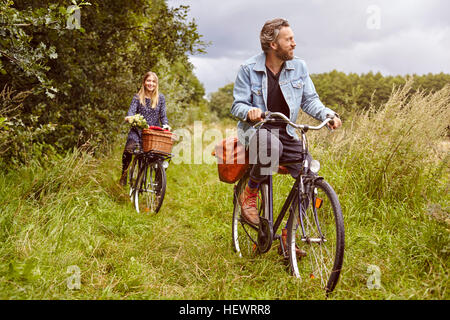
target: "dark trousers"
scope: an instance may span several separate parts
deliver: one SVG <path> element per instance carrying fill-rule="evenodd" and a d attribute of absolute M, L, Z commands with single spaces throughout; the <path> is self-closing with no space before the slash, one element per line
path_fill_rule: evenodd
<path fill-rule="evenodd" d="M 286 128 L 271 124 L 264 124 L 251 139 L 249 143 L 249 162 L 253 165 L 250 172 L 250 179 L 258 183 L 263 181 L 270 175 L 278 171 L 278 165 L 289 162 L 300 162 L 295 164 L 285 165 L 292 177 L 296 178 L 302 170 L 302 152 L 303 150 L 302 141 L 293 139 L 286 131 Z M 312 159 L 308 153 L 307 157 L 310 162 Z"/>
<path fill-rule="evenodd" d="M 132 160 L 132 156 L 134 151 L 136 147 L 136 143 L 134 140 L 130 139 L 128 139 L 125 146 L 122 156 L 122 173 L 124 173 L 128 168 Z"/>

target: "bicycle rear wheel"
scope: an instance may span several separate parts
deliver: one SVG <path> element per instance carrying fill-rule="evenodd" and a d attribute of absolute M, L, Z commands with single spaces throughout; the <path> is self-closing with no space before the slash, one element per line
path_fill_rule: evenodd
<path fill-rule="evenodd" d="M 238 183 L 235 187 L 234 192 L 233 207 L 232 236 L 234 250 L 238 253 L 240 257 L 252 257 L 261 252 L 260 248 L 258 246 L 258 236 L 259 226 L 254 226 L 245 222 L 241 216 L 241 208 L 238 201 L 239 197 L 244 190 L 248 183 L 248 175 L 245 175 Z M 257 203 L 257 207 L 260 217 L 267 217 L 268 213 L 268 186 L 266 183 L 262 183 L 259 189 Z"/>
<path fill-rule="evenodd" d="M 330 185 L 322 179 L 317 179 L 311 183 L 310 188 L 305 188 L 312 190 L 307 194 L 303 195 L 301 210 L 299 210 L 298 201 L 297 199 L 294 204 L 294 209 L 288 220 L 288 239 L 287 237 L 290 265 L 293 275 L 303 280 L 308 279 L 314 285 L 318 285 L 328 293 L 333 291 L 339 279 L 340 274 L 343 262 L 345 237 L 344 232 L 344 223 L 341 208 L 336 194 Z M 296 246 L 306 252 L 306 256 L 299 259 L 296 255 Z"/>
<path fill-rule="evenodd" d="M 149 212 L 157 213 L 161 207 L 164 199 L 166 187 L 166 175 L 161 161 L 145 163 L 139 172 L 136 183 L 136 189 L 134 192 L 134 202 L 135 208 L 138 213 L 143 212 Z"/>

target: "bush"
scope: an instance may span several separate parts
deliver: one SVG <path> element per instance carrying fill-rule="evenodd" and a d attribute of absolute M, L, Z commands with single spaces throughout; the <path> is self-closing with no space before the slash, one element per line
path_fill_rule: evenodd
<path fill-rule="evenodd" d="M 231 110 L 231 106 L 233 102 L 233 95 L 234 83 L 230 83 L 223 87 L 218 89 L 218 91 L 210 94 L 209 109 L 214 113 L 221 119 L 232 119 Z"/>
<path fill-rule="evenodd" d="M 30 117 L 31 124 L 26 124 L 19 115 L 22 110 L 24 100 L 26 100 L 30 93 L 29 91 L 16 92 L 5 86 L 0 93 L 1 104 L 0 107 L 0 158 L 4 158 L 2 166 L 7 166 L 14 164 L 25 163 L 32 159 L 42 162 L 44 162 L 52 158 L 59 157 L 56 149 L 51 145 L 44 142 L 44 137 L 54 131 L 55 125 L 50 123 L 45 125 L 37 123 L 37 117 Z"/>

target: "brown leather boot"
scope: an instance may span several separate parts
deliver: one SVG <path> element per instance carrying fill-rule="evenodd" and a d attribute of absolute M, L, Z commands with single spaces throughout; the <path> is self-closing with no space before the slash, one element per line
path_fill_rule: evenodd
<path fill-rule="evenodd" d="M 281 237 L 283 244 L 284 249 L 287 250 L 287 230 L 285 227 L 283 230 L 282 228 L 282 233 Z M 307 253 L 296 245 L 296 254 L 297 258 L 304 257 L 308 254 Z M 282 254 L 281 245 L 279 249 L 279 254 Z"/>
<path fill-rule="evenodd" d="M 258 189 L 252 189 L 247 185 L 244 191 L 239 197 L 238 201 L 241 207 L 241 216 L 248 222 L 255 225 L 259 225 L 260 220 L 257 208 L 257 201 Z"/>

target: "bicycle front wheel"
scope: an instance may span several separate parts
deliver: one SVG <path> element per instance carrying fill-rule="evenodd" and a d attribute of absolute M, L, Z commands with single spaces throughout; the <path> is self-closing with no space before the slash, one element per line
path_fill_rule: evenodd
<path fill-rule="evenodd" d="M 130 201 L 134 202 L 134 192 L 137 178 L 141 161 L 138 156 L 134 156 L 133 159 L 129 172 L 129 193 Z"/>
<path fill-rule="evenodd" d="M 144 165 L 142 169 L 139 172 L 136 183 L 136 189 L 134 192 L 134 202 L 135 208 L 138 213 L 143 212 L 151 213 L 149 212 L 157 213 L 160 209 L 162 205 L 165 194 L 166 186 L 166 175 L 161 161 L 156 161 Z"/>
<path fill-rule="evenodd" d="M 333 291 L 338 281 L 343 263 L 345 235 L 344 234 L 344 223 L 341 208 L 336 194 L 330 185 L 322 179 L 316 179 L 310 183 L 309 193 L 302 195 L 301 206 L 298 205 L 298 198 L 294 203 L 294 208 L 288 220 L 288 247 L 290 264 L 293 275 L 304 280 L 309 279 L 313 286 L 318 285 L 328 293 Z M 305 256 L 299 257 L 296 256 L 296 247 L 304 251 Z"/>

